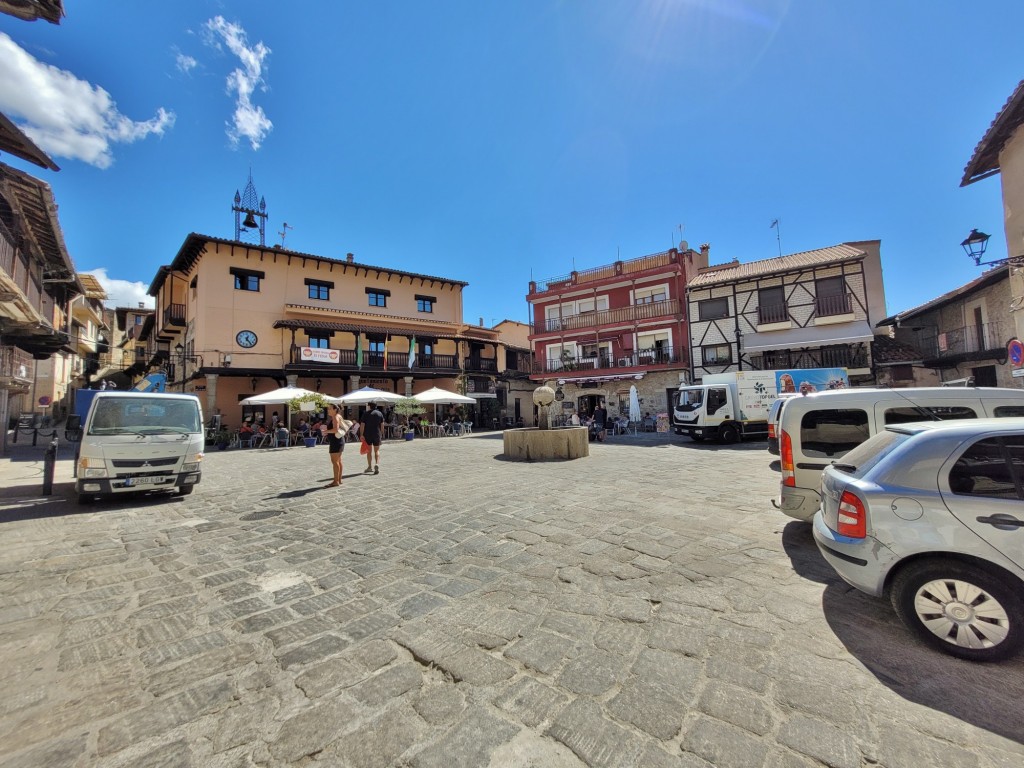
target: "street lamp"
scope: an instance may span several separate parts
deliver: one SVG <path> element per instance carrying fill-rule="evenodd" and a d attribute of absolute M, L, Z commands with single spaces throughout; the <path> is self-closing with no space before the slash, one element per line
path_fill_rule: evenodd
<path fill-rule="evenodd" d="M 976 229 L 972 229 L 969 235 L 961 244 L 967 254 L 974 262 L 976 266 L 996 262 L 982 262 L 981 260 L 985 252 L 990 236 Z"/>
<path fill-rule="evenodd" d="M 181 380 L 181 390 L 184 394 L 185 388 L 185 349 L 180 342 L 174 348 L 181 362 L 180 374 Z"/>

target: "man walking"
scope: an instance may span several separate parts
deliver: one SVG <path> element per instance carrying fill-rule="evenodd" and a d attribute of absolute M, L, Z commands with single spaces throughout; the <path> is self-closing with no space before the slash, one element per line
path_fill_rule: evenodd
<path fill-rule="evenodd" d="M 364 473 L 379 474 L 379 453 L 381 442 L 381 427 L 385 418 L 374 402 L 370 402 L 361 419 L 362 427 L 362 436 L 371 449 L 366 453 L 368 465 Z"/>

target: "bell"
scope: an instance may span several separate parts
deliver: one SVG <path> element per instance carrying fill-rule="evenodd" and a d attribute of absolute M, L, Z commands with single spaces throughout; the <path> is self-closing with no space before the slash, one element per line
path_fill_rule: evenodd
<path fill-rule="evenodd" d="M 252 229 L 259 228 L 253 214 L 250 210 L 247 214 L 245 219 L 242 224 L 242 228 Z"/>

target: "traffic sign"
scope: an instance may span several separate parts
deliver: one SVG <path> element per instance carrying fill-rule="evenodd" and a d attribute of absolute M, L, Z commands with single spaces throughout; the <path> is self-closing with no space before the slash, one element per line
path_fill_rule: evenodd
<path fill-rule="evenodd" d="M 40 406 L 45 407 L 51 404 L 51 396 L 44 395 L 39 397 L 38 402 Z"/>
<path fill-rule="evenodd" d="M 1019 368 L 1024 362 L 1024 345 L 1019 339 L 1012 339 L 1007 346 L 1008 357 L 1014 366 Z"/>

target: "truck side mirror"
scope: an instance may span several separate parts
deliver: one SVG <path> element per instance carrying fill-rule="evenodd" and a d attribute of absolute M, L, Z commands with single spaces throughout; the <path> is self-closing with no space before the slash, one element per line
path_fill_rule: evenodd
<path fill-rule="evenodd" d="M 65 426 L 65 439 L 70 442 L 77 442 L 81 440 L 82 436 L 82 416 L 73 414 L 68 416 Z"/>

